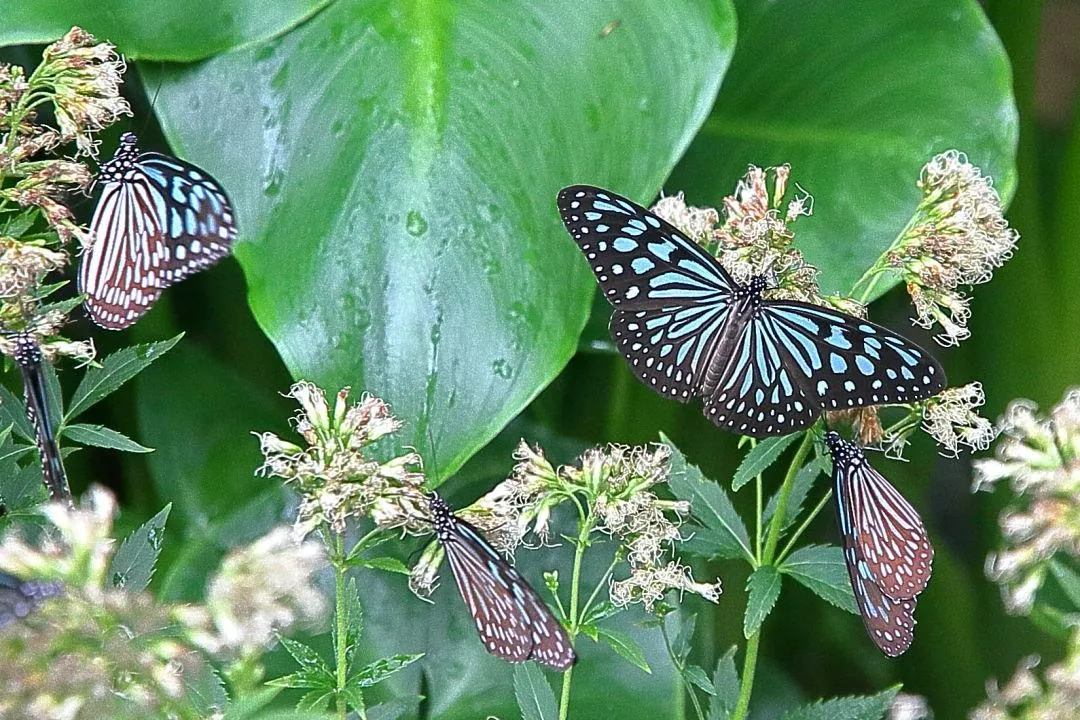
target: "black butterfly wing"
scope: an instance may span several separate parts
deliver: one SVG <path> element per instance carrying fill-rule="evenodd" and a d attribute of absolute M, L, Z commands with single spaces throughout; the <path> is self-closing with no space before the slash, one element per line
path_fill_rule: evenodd
<path fill-rule="evenodd" d="M 808 396 L 783 362 L 779 343 L 764 324 L 751 322 L 743 326 L 719 385 L 705 400 L 704 415 L 717 425 L 748 436 L 757 437 L 789 434 L 808 427 L 815 422 L 819 414 L 819 405 Z"/>
<path fill-rule="evenodd" d="M 785 301 L 766 302 L 752 322 L 767 325 L 777 344 L 792 378 L 815 403 L 828 410 L 884 404 L 908 403 L 931 397 L 945 388 L 945 374 L 940 364 L 925 350 L 887 328 L 833 310 L 806 303 Z"/>
<path fill-rule="evenodd" d="M 532 659 L 560 671 L 567 669 L 574 663 L 576 657 L 567 633 L 539 596 L 503 558 L 485 541 L 477 530 L 465 521 L 455 517 L 451 529 L 443 543 L 458 589 L 471 614 L 480 637 L 487 650 L 497 656 L 512 662 L 522 662 Z"/>
<path fill-rule="evenodd" d="M 70 502 L 71 495 L 48 409 L 43 366 L 44 359 L 37 341 L 28 333 L 18 333 L 15 337 L 14 358 L 22 376 L 27 413 L 35 432 L 35 437 L 41 460 L 44 483 L 49 491 L 50 499 Z"/>
<path fill-rule="evenodd" d="M 57 582 L 34 581 L 25 581 L 0 570 L 0 629 L 26 617 L 37 608 L 42 601 L 61 592 L 62 586 Z"/>

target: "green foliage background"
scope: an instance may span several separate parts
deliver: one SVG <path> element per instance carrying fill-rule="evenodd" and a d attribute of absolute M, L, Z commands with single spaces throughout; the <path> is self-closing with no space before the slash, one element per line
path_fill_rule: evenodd
<path fill-rule="evenodd" d="M 705 422 L 698 409 L 664 401 L 640 386 L 606 344 L 606 306 L 594 303 L 595 283 L 557 218 L 554 193 L 571 182 L 594 183 L 646 202 L 660 190 L 685 191 L 691 204 L 717 204 L 749 165 L 792 164 L 793 178 L 816 197 L 815 215 L 798 223 L 798 244 L 821 269 L 825 290 L 845 290 L 900 230 L 918 200 L 917 170 L 934 153 L 956 147 L 994 178 L 1023 237 L 1016 258 L 975 295 L 972 339 L 959 350 L 940 352 L 954 384 L 982 380 L 993 417 L 1016 395 L 1050 404 L 1077 378 L 1080 257 L 1071 238 L 1080 230 L 1080 124 L 1063 135 L 1041 128 L 1032 111 L 1040 4 L 938 0 L 842 2 L 650 0 L 473 0 L 109 2 L 19 3 L 6 10 L 0 39 L 8 59 L 25 63 L 74 23 L 113 43 L 132 61 L 129 85 L 142 145 L 164 147 L 212 172 L 231 193 L 241 228 L 235 259 L 178 286 L 127 336 L 94 332 L 100 350 L 188 333 L 178 347 L 85 419 L 118 428 L 156 452 L 143 457 L 84 450 L 67 460 L 76 491 L 98 481 L 121 493 L 124 527 L 134 527 L 172 502 L 162 564 L 152 586 L 167 598 L 197 598 L 222 552 L 288 517 L 291 499 L 274 482 L 251 477 L 260 460 L 251 430 L 285 431 L 291 408 L 279 395 L 295 377 L 377 393 L 408 423 L 398 443 L 419 448 L 454 499 L 471 500 L 509 471 L 516 438 L 540 442 L 562 462 L 589 443 L 653 441 L 661 430 L 713 477 L 728 478 L 739 461 L 733 439 Z M 1003 616 L 997 590 L 982 577 L 983 558 L 995 541 L 999 499 L 970 495 L 968 463 L 941 460 L 922 442 L 906 464 L 881 468 L 922 511 L 937 549 L 934 579 L 920 601 L 916 645 L 900 661 L 888 661 L 873 649 L 856 618 L 788 586 L 766 627 L 755 706 L 766 718 L 802 699 L 877 691 L 897 682 L 928 698 L 939 717 L 959 717 L 983 697 L 986 678 L 1010 676 L 1018 659 L 1031 651 L 1056 652 L 1027 622 Z M 402 579 L 365 571 L 358 574 L 372 656 L 427 651 L 425 659 L 381 688 L 383 695 L 428 695 L 410 716 L 449 718 L 515 714 L 510 668 L 483 653 L 466 616 L 445 583 L 432 608 L 409 596 Z M 655 671 L 648 676 L 599 648 L 585 647 L 574 688 L 574 716 L 677 717 L 682 700 L 655 633 L 629 625 Z M 742 636 L 745 570 L 720 563 L 726 591 L 718 607 L 701 608 L 696 652 L 705 668 Z M 870 309 L 877 321 L 907 328 L 904 298 L 894 291 Z M 810 539 L 834 542 L 831 518 L 824 517 Z M 532 553 L 520 553 L 527 574 L 538 567 Z"/>

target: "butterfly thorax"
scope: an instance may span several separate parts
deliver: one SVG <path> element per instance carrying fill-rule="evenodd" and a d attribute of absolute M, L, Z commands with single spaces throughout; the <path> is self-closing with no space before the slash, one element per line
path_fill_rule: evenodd
<path fill-rule="evenodd" d="M 103 183 L 123 182 L 130 172 L 135 169 L 139 153 L 136 143 L 136 136 L 131 133 L 124 133 L 121 138 L 121 144 L 112 158 L 101 166 L 97 181 Z"/>
<path fill-rule="evenodd" d="M 21 332 L 15 335 L 15 347 L 13 356 L 16 363 L 23 368 L 35 366 L 40 364 L 42 360 L 41 348 L 30 334 Z"/>
<path fill-rule="evenodd" d="M 454 524 L 454 519 L 452 511 L 449 505 L 436 493 L 428 494 L 430 517 L 437 538 L 442 542 L 448 541 L 451 537 Z"/>

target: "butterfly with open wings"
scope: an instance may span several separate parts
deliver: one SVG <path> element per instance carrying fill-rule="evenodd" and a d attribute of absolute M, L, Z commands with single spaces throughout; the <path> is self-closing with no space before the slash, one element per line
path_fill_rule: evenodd
<path fill-rule="evenodd" d="M 745 285 L 738 284 L 712 255 L 667 222 L 632 201 L 601 188 L 579 185 L 562 189 L 557 201 L 563 223 L 589 262 L 606 299 L 615 307 L 609 328 L 616 344 L 638 378 L 658 392 L 683 402 L 699 396 L 705 398 L 704 413 L 713 423 L 744 435 L 758 437 L 789 434 L 810 427 L 823 411 L 871 405 L 914 402 L 936 394 L 947 384 L 942 367 L 929 353 L 891 330 L 841 312 L 803 302 L 765 299 L 766 279 L 758 275 Z"/>

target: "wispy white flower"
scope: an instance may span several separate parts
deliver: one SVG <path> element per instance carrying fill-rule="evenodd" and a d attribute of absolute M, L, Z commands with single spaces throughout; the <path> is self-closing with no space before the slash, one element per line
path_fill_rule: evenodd
<path fill-rule="evenodd" d="M 979 416 L 975 410 L 985 404 L 985 396 L 980 383 L 976 382 L 962 386 L 948 389 L 926 402 L 923 412 L 923 427 L 938 443 L 943 449 L 943 454 L 957 458 L 961 445 L 977 451 L 986 450 L 997 435 L 997 431 L 990 421 Z"/>

